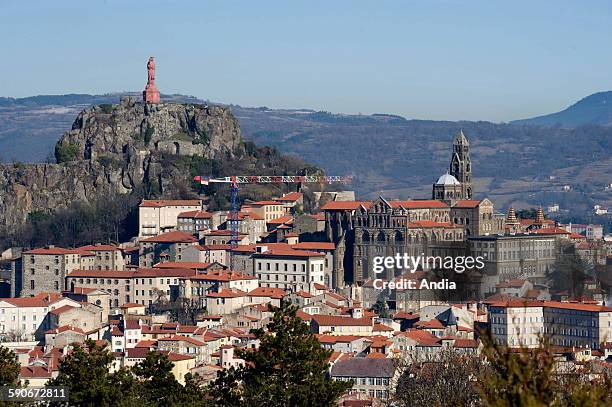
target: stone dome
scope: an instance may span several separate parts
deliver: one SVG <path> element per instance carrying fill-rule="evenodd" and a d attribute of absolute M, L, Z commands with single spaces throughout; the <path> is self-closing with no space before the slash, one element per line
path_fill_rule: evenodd
<path fill-rule="evenodd" d="M 454 176 L 447 173 L 440 176 L 440 177 L 436 183 L 436 185 L 460 185 L 460 183 Z"/>

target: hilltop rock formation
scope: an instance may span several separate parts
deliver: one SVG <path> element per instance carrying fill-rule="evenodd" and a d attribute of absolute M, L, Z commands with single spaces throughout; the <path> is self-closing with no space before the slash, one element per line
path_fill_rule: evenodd
<path fill-rule="evenodd" d="M 165 164 L 168 157 L 196 156 L 211 160 L 231 159 L 244 152 L 238 122 L 228 109 L 216 106 L 171 103 L 149 104 L 140 103 L 129 97 L 124 97 L 119 105 L 100 105 L 82 111 L 77 117 L 70 131 L 66 132 L 58 142 L 55 149 L 57 164 L 12 164 L 0 166 L 0 228 L 11 228 L 23 223 L 32 211 L 48 211 L 66 206 L 75 201 L 89 201 L 117 193 L 128 193 L 145 190 L 153 191 L 156 196 L 172 196 L 178 180 L 188 180 L 192 175 Z"/>

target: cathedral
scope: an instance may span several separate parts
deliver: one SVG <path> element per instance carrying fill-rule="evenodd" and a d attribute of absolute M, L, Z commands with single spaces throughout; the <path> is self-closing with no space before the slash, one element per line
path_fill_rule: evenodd
<path fill-rule="evenodd" d="M 328 239 L 336 244 L 337 250 L 334 267 L 333 286 L 340 286 L 346 283 L 362 284 L 375 278 L 391 279 L 401 274 L 402 270 L 388 270 L 382 275 L 375 275 L 372 270 L 373 258 L 379 256 L 411 255 L 442 256 L 466 255 L 466 237 L 471 236 L 503 233 L 504 215 L 495 213 L 493 204 L 489 199 L 473 200 L 472 168 L 469 142 L 461 130 L 454 140 L 449 170 L 433 184 L 431 200 L 387 200 L 382 197 L 372 201 L 329 202 L 321 208 L 326 213 L 326 231 Z"/>

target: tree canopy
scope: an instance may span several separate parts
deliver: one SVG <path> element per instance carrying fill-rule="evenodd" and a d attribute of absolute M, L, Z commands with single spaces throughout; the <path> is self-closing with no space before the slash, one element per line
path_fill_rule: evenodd
<path fill-rule="evenodd" d="M 237 350 L 237 356 L 245 361 L 245 365 L 237 369 L 230 369 L 220 373 L 217 379 L 211 386 L 211 394 L 216 405 L 229 406 L 335 406 L 339 397 L 351 387 L 351 383 L 334 381 L 327 376 L 328 360 L 332 352 L 323 349 L 314 335 L 310 332 L 308 326 L 296 315 L 297 307 L 283 301 L 280 307 L 270 307 L 274 312 L 273 320 L 267 325 L 267 330 L 254 330 L 255 337 L 261 342 L 258 349 Z"/>

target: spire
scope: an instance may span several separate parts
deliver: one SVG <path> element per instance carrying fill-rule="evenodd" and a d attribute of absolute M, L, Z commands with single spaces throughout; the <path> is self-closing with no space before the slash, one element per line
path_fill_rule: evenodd
<path fill-rule="evenodd" d="M 456 136 L 455 139 L 455 144 L 464 145 L 468 146 L 469 144 L 468 140 L 467 139 L 462 130 L 461 128 L 459 132 Z"/>
<path fill-rule="evenodd" d="M 540 205 L 536 212 L 535 223 L 538 224 L 543 224 L 545 219 L 544 214 L 544 212 L 541 206 Z"/>
<path fill-rule="evenodd" d="M 508 211 L 508 213 L 506 219 L 506 224 L 510 225 L 514 225 L 519 224 L 514 208 L 511 206 Z"/>

